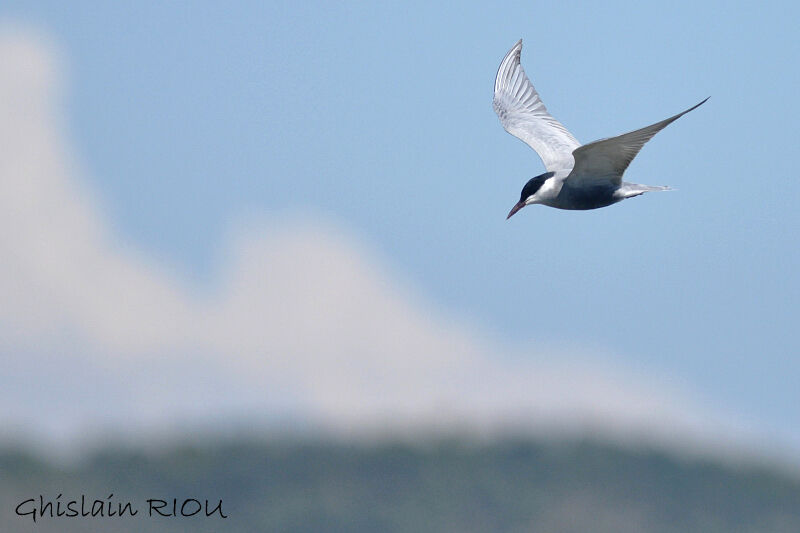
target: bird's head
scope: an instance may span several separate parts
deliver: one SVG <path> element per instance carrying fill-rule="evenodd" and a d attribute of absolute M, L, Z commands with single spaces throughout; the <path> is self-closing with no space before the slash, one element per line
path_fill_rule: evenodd
<path fill-rule="evenodd" d="M 519 202 L 514 205 L 507 217 L 508 219 L 525 206 L 534 203 L 538 203 L 537 193 L 546 181 L 556 173 L 553 172 L 548 172 L 531 179 L 526 183 L 521 192 Z"/>

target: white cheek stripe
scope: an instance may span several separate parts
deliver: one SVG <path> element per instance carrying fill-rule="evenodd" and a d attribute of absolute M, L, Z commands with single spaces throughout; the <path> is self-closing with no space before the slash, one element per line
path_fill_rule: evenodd
<path fill-rule="evenodd" d="M 527 198 L 525 202 L 527 205 L 539 203 L 546 199 L 550 199 L 558 195 L 558 181 L 553 179 L 548 179 L 540 188 L 535 194 Z"/>

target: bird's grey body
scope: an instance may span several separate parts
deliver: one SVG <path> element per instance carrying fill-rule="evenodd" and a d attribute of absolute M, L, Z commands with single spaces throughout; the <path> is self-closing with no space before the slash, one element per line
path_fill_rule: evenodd
<path fill-rule="evenodd" d="M 619 189 L 610 185 L 602 184 L 595 186 L 585 187 L 576 187 L 569 185 L 566 181 L 562 181 L 560 190 L 557 195 L 551 198 L 545 198 L 541 200 L 542 204 L 552 207 L 570 210 L 590 210 L 605 207 L 621 201 L 625 197 L 618 194 Z"/>
<path fill-rule="evenodd" d="M 531 179 L 542 182 L 542 187 L 550 187 L 548 194 L 539 195 L 537 203 L 551 207 L 567 210 L 588 210 L 606 207 L 630 197 L 637 196 L 645 192 L 663 190 L 670 190 L 665 186 L 652 186 L 623 182 L 619 186 L 606 183 L 601 183 L 578 186 L 572 185 L 566 178 L 570 172 L 561 173 L 546 173 Z M 530 196 L 526 195 L 526 199 Z"/>
<path fill-rule="evenodd" d="M 667 186 L 651 186 L 621 181 L 623 173 L 644 144 L 668 124 L 704 103 L 707 99 L 685 111 L 655 124 L 618 136 L 581 145 L 563 125 L 550 115 L 520 64 L 521 39 L 507 54 L 501 63 L 496 77 L 493 105 L 504 129 L 527 144 L 539 154 L 548 172 L 529 180 L 522 190 L 520 200 L 509 213 L 509 217 L 526 205 L 537 204 L 568 210 L 589 210 L 608 206 L 628 198 L 652 191 L 669 190 Z"/>

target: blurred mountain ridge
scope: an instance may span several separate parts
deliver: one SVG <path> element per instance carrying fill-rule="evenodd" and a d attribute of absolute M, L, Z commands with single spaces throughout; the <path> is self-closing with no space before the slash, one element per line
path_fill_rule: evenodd
<path fill-rule="evenodd" d="M 531 438 L 505 438 L 489 442 L 460 437 L 425 441 L 346 442 L 320 439 L 241 439 L 213 444 L 188 441 L 157 450 L 118 446 L 97 450 L 72 465 L 53 463 L 20 447 L 5 447 L 0 454 L 0 529 L 5 532 L 140 531 L 349 531 L 480 532 L 484 531 L 533 532 L 793 532 L 800 532 L 800 477 L 777 467 L 685 456 L 643 447 L 626 447 L 593 440 L 538 440 Z M 40 494 L 47 503 L 61 494 L 62 503 L 82 498 L 132 504 L 139 512 L 136 517 L 69 518 L 17 516 L 14 510 L 23 500 L 37 500 L 22 509 L 38 508 Z M 225 520 L 215 514 L 206 519 L 203 512 L 191 517 L 148 517 L 147 498 L 181 502 L 192 497 L 213 507 L 221 499 Z"/>

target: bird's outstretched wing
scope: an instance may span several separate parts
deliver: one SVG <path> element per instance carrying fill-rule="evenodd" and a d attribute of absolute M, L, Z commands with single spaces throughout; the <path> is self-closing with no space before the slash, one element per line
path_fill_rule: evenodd
<path fill-rule="evenodd" d="M 588 143 L 575 149 L 573 153 L 575 164 L 574 168 L 566 179 L 566 183 L 573 186 L 614 185 L 621 184 L 622 176 L 625 170 L 647 141 L 672 122 L 706 102 L 707 99 L 682 112 L 664 120 L 646 127 L 621 135 Z"/>
<path fill-rule="evenodd" d="M 513 46 L 501 63 L 497 73 L 494 90 L 493 107 L 505 130 L 527 144 L 537 152 L 548 171 L 573 167 L 572 152 L 581 145 L 564 126 L 550 115 L 534 87 L 526 75 L 520 63 L 522 39 Z"/>

